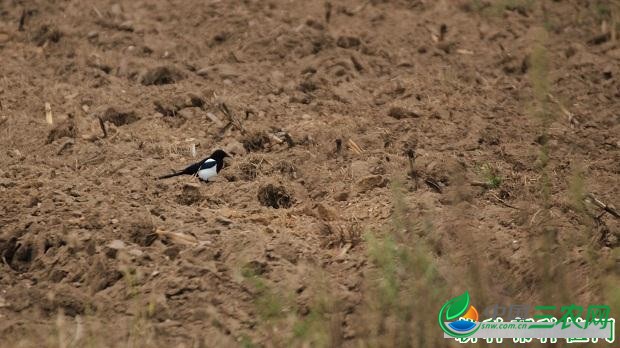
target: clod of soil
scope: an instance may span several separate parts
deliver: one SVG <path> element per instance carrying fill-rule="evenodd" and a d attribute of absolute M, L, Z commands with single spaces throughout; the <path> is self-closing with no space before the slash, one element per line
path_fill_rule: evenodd
<path fill-rule="evenodd" d="M 239 176 L 240 179 L 246 181 L 252 181 L 258 176 L 259 170 L 258 164 L 252 163 L 251 161 L 249 162 L 239 164 L 238 168 L 240 173 Z"/>
<path fill-rule="evenodd" d="M 35 245 L 30 241 L 19 241 L 16 237 L 12 237 L 7 241 L 0 244 L 0 255 L 5 262 L 14 270 L 20 272 L 24 272 L 28 270 L 32 261 L 36 255 Z"/>
<path fill-rule="evenodd" d="M 303 92 L 304 93 L 308 93 L 316 91 L 318 88 L 317 83 L 314 81 L 309 79 L 301 82 L 298 87 L 299 91 Z"/>
<path fill-rule="evenodd" d="M 58 139 L 66 137 L 73 138 L 77 137 L 77 128 L 73 117 L 70 117 L 65 120 L 59 123 L 49 132 L 47 140 L 47 144 L 51 143 Z"/>
<path fill-rule="evenodd" d="M 68 316 L 73 317 L 79 314 L 84 314 L 88 306 L 83 294 L 82 296 L 79 291 L 74 290 L 74 288 L 62 286 L 60 288 L 56 288 L 54 294 L 50 296 L 46 294 L 40 294 L 34 298 L 40 298 L 40 306 L 44 313 L 49 316 L 57 315 L 59 309 L 62 309 L 64 314 Z M 36 294 L 32 293 L 31 296 Z"/>
<path fill-rule="evenodd" d="M 372 175 L 361 178 L 357 183 L 358 192 L 363 193 L 379 187 L 384 187 L 388 184 L 388 179 L 380 175 Z"/>
<path fill-rule="evenodd" d="M 286 176 L 291 179 L 296 179 L 298 175 L 297 176 L 298 171 L 297 167 L 293 164 L 287 161 L 283 160 L 274 165 L 273 169 Z"/>
<path fill-rule="evenodd" d="M 247 277 L 257 276 L 264 275 L 269 269 L 267 263 L 256 260 L 251 260 L 253 261 L 248 262 L 242 266 L 242 274 Z"/>
<path fill-rule="evenodd" d="M 261 131 L 262 132 L 256 132 L 249 135 L 245 137 L 242 141 L 244 147 L 248 152 L 257 151 L 263 150 L 267 144 L 271 143 L 270 142 L 269 138 L 266 133 Z"/>
<path fill-rule="evenodd" d="M 103 121 L 107 121 L 112 123 L 116 126 L 120 126 L 128 124 L 135 122 L 139 119 L 134 111 L 119 111 L 113 107 L 109 107 L 103 114 L 102 119 Z"/>
<path fill-rule="evenodd" d="M 153 68 L 146 71 L 140 78 L 140 83 L 145 86 L 152 85 L 159 85 L 172 84 L 181 80 L 185 79 L 185 74 L 179 69 L 173 66 L 162 66 Z"/>
<path fill-rule="evenodd" d="M 32 39 L 36 44 L 38 46 L 43 46 L 46 42 L 50 42 L 55 43 L 59 41 L 63 35 L 61 31 L 51 26 L 46 24 L 47 25 L 43 25 L 33 34 Z"/>
<path fill-rule="evenodd" d="M 94 263 L 89 270 L 87 276 L 87 280 L 90 285 L 91 290 L 95 293 L 105 289 L 115 284 L 119 280 L 124 276 L 119 270 L 113 269 L 102 260 L 98 258 Z"/>
<path fill-rule="evenodd" d="M 186 184 L 183 188 L 181 193 L 177 197 L 177 203 L 184 205 L 192 205 L 197 203 L 203 200 L 205 198 L 201 194 L 199 186 L 195 184 Z"/>
<path fill-rule="evenodd" d="M 338 38 L 336 43 L 338 47 L 345 48 L 349 48 L 358 47 L 361 43 L 360 39 L 356 37 L 350 37 L 342 36 Z"/>
<path fill-rule="evenodd" d="M 414 111 L 406 109 L 402 107 L 391 107 L 388 112 L 388 116 L 398 119 L 408 118 L 413 117 L 420 117 L 420 114 Z"/>
<path fill-rule="evenodd" d="M 258 199 L 262 206 L 267 206 L 272 207 L 276 209 L 283 208 L 287 208 L 291 207 L 293 202 L 293 198 L 291 194 L 289 194 L 283 186 L 276 186 L 272 184 L 267 184 L 259 188 L 258 195 Z"/>
<path fill-rule="evenodd" d="M 155 227 L 150 221 L 146 220 L 132 222 L 130 225 L 129 237 L 131 241 L 141 246 L 149 246 L 157 239 L 157 235 L 155 231 Z"/>

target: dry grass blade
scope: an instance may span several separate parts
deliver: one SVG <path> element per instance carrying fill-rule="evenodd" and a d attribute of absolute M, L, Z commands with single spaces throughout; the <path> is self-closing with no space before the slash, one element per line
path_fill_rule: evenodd
<path fill-rule="evenodd" d="M 470 50 L 466 49 L 458 49 L 455 51 L 459 54 L 464 55 L 474 55 L 474 52 Z"/>
<path fill-rule="evenodd" d="M 207 117 L 219 127 L 220 127 L 224 126 L 223 122 L 218 118 L 217 117 L 217 116 L 210 112 L 207 112 Z"/>
<path fill-rule="evenodd" d="M 559 100 L 550 93 L 547 94 L 547 95 L 549 99 L 559 107 L 561 111 L 567 118 L 571 127 L 578 126 L 579 122 L 576 118 L 574 114 L 567 109 Z"/>
<path fill-rule="evenodd" d="M 277 143 L 280 144 L 284 142 L 285 141 L 279 138 L 279 137 L 272 133 L 269 133 L 268 136 Z"/>
<path fill-rule="evenodd" d="M 45 110 L 46 122 L 50 125 L 54 124 L 53 123 L 53 117 L 50 103 L 46 102 L 45 105 Z"/>
<path fill-rule="evenodd" d="M 520 209 L 508 203 L 504 200 L 502 199 L 497 195 L 493 193 L 491 193 L 491 196 L 501 203 L 503 205 L 509 208 L 516 209 Z"/>
<path fill-rule="evenodd" d="M 242 124 L 239 120 L 230 110 L 225 103 L 221 102 L 218 106 L 221 112 L 227 117 L 229 121 L 227 125 L 223 127 L 225 131 L 229 126 L 233 126 L 239 130 L 242 134 L 246 134 L 246 131 Z"/>
<path fill-rule="evenodd" d="M 358 155 L 363 153 L 363 151 L 352 139 L 348 139 L 347 144 L 349 149 Z"/>
<path fill-rule="evenodd" d="M 191 235 L 175 232 L 167 231 L 160 229 L 156 229 L 156 233 L 160 239 L 169 241 L 178 244 L 194 246 L 199 244 L 197 238 Z"/>

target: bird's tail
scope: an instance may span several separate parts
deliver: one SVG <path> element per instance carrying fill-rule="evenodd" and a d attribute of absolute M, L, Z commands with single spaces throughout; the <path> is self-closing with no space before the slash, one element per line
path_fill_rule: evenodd
<path fill-rule="evenodd" d="M 161 176 L 157 178 L 158 180 L 165 179 L 173 177 L 178 176 L 185 174 L 183 171 L 179 171 L 181 172 L 177 172 Z"/>

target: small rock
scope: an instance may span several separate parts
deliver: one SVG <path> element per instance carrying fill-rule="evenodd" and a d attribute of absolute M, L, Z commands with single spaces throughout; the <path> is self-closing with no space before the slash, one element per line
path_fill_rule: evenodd
<path fill-rule="evenodd" d="M 173 245 L 169 247 L 164 251 L 164 255 L 168 256 L 171 260 L 175 260 L 180 252 L 181 250 L 181 248 L 177 245 Z"/>
<path fill-rule="evenodd" d="M 128 21 L 122 22 L 119 26 L 118 28 L 122 30 L 127 31 L 133 32 L 134 30 L 133 22 L 129 20 Z"/>
<path fill-rule="evenodd" d="M 116 239 L 107 244 L 107 247 L 113 249 L 117 250 L 121 250 L 126 248 L 126 244 L 121 240 Z"/>
<path fill-rule="evenodd" d="M 122 250 L 126 248 L 126 246 L 124 242 L 120 240 L 113 240 L 113 241 L 109 243 L 105 246 L 103 251 L 106 256 L 112 259 L 116 258 L 117 255 L 119 250 Z"/>
<path fill-rule="evenodd" d="M 603 69 L 603 77 L 606 79 L 611 79 L 613 76 L 612 66 L 608 65 Z"/>

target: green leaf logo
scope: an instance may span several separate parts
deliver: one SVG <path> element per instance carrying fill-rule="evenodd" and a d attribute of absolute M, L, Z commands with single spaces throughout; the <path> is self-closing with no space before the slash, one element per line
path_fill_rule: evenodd
<path fill-rule="evenodd" d="M 450 300 L 443 305 L 439 313 L 438 320 L 440 326 L 445 333 L 456 338 L 464 338 L 473 335 L 481 326 L 477 326 L 472 331 L 465 333 L 456 332 L 449 327 L 445 322 L 451 322 L 459 319 L 462 315 L 466 313 L 470 307 L 470 298 L 469 294 L 466 290 L 462 295 L 456 297 Z"/>
<path fill-rule="evenodd" d="M 465 313 L 468 309 L 470 305 L 470 298 L 467 291 L 461 295 L 457 297 L 450 300 L 444 305 L 446 318 L 449 322 L 457 319 Z"/>

